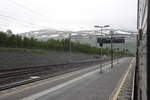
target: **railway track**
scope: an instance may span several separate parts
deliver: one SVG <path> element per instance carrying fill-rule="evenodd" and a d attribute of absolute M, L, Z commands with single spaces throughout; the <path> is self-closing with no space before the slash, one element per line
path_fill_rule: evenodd
<path fill-rule="evenodd" d="M 77 65 L 75 66 L 79 65 L 93 62 L 97 62 L 100 60 L 93 60 L 91 61 L 86 61 L 78 62 L 66 63 L 58 64 L 46 65 L 40 66 L 28 67 L 18 68 L 8 69 L 4 69 L 0 70 L 0 78 L 4 78 L 11 77 L 19 75 L 25 75 L 23 74 L 33 73 L 31 74 L 36 73 L 49 70 L 53 70 L 54 72 L 54 69 L 60 69 L 58 68 L 62 69 L 69 65 L 70 66 Z"/>
<path fill-rule="evenodd" d="M 0 91 L 3 90 L 7 89 L 21 85 L 36 81 L 51 77 L 62 74 L 68 72 L 69 72 L 77 70 L 93 65 L 98 64 L 98 63 L 107 61 L 110 59 L 107 59 L 103 60 L 92 60 L 76 62 L 67 63 L 57 64 L 49 65 L 29 67 L 20 68 L 8 69 L 1 69 L 0 72 Z"/>

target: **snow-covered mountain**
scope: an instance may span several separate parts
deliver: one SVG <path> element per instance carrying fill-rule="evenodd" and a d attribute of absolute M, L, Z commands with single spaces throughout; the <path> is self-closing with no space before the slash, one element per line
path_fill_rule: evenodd
<path fill-rule="evenodd" d="M 32 31 L 24 33 L 23 33 L 20 35 L 28 37 L 32 37 L 42 40 L 46 40 L 52 38 L 68 38 L 70 33 L 71 35 L 71 37 L 74 38 L 86 38 L 97 37 L 102 36 L 100 35 L 105 36 L 110 36 L 110 30 L 103 30 L 102 34 L 101 33 L 99 30 L 89 30 L 73 31 L 64 31 L 52 29 L 45 29 L 41 30 Z M 135 34 L 132 34 L 134 33 L 119 30 L 115 30 L 114 32 L 114 36 L 119 36 L 124 37 L 135 36 Z"/>
<path fill-rule="evenodd" d="M 106 29 L 108 30 L 103 30 L 102 35 L 101 32 L 98 30 L 89 30 L 73 31 L 64 31 L 52 29 L 44 29 L 42 30 L 32 31 L 20 34 L 23 36 L 30 37 L 38 38 L 36 39 L 43 40 L 47 40 L 52 38 L 55 39 L 60 39 L 69 38 L 69 34 L 71 34 L 72 41 L 81 43 L 83 44 L 87 44 L 92 46 L 99 47 L 99 46 L 97 42 L 97 37 L 105 36 L 109 37 L 110 35 L 110 30 Z M 128 48 L 131 52 L 135 53 L 136 49 L 135 50 L 136 46 L 136 34 L 128 31 L 118 30 L 114 30 L 114 35 L 112 36 L 117 37 L 124 37 L 125 39 L 125 43 L 123 44 L 114 44 L 114 47 L 119 47 L 121 49 L 125 47 Z M 104 47 L 109 47 L 109 44 L 106 44 L 102 47 L 106 48 Z"/>

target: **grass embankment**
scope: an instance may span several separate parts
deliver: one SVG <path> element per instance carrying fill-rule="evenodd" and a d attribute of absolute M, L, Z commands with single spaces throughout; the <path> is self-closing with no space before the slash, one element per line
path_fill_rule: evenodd
<path fill-rule="evenodd" d="M 26 52 L 38 54 L 44 54 L 48 52 L 47 50 L 37 49 L 33 49 L 19 48 L 10 48 L 6 47 L 8 48 L 4 47 L 0 47 L 0 52 Z"/>
<path fill-rule="evenodd" d="M 100 55 L 101 53 L 101 48 L 91 47 L 91 46 L 78 43 L 73 42 L 68 39 L 58 40 L 51 39 L 46 41 L 40 41 L 36 39 L 32 38 L 22 37 L 18 35 L 11 34 L 7 34 L 4 32 L 0 32 L 0 47 L 9 47 L 7 48 L 1 48 L 0 52 L 1 51 L 22 51 L 36 53 L 46 53 L 47 50 L 62 51 L 68 52 L 70 49 L 70 43 L 71 45 L 71 50 L 72 52 L 76 52 L 88 54 L 96 54 Z M 113 50 L 114 55 L 133 55 L 128 52 L 124 51 L 119 51 Z M 108 55 L 108 52 L 110 52 L 110 49 L 106 48 L 103 48 L 102 50 L 102 54 Z"/>

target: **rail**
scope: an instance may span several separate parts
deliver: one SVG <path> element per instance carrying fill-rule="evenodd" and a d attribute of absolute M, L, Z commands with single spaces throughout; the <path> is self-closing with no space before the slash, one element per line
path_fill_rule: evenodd
<path fill-rule="evenodd" d="M 55 64 L 49 65 L 35 66 L 19 68 L 10 69 L 6 69 L 0 70 L 0 91 L 11 88 L 22 85 L 33 82 L 44 79 L 58 75 L 63 74 L 67 72 L 69 72 L 81 69 L 82 68 L 84 68 L 83 65 L 87 66 L 91 64 L 94 64 L 99 63 L 104 61 L 105 60 L 87 60 L 85 61 L 79 61 L 67 63 Z M 41 76 L 37 78 L 28 78 L 31 76 Z M 107 61 L 110 59 L 105 59 L 106 62 Z M 9 82 L 13 80 L 15 80 L 17 81 Z"/>

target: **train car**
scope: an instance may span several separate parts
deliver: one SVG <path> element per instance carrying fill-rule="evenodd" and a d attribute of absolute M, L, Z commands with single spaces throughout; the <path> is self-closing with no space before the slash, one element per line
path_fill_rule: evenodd
<path fill-rule="evenodd" d="M 135 95 L 134 93 L 135 100 L 150 100 L 150 69 L 150 61 L 149 63 L 150 57 L 149 55 L 150 51 L 150 43 L 149 45 L 150 37 L 150 0 L 138 0 L 137 18 L 137 27 L 138 31 L 137 42 L 137 51 L 136 70 L 135 87 Z"/>

